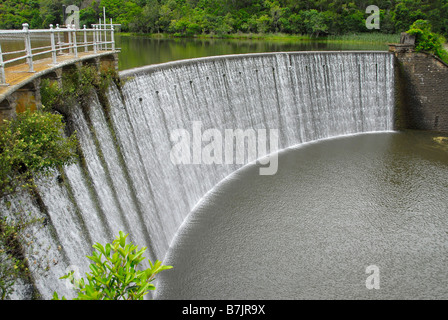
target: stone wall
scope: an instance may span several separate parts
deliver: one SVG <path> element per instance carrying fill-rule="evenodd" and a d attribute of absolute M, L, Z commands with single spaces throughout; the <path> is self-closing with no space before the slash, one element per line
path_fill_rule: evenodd
<path fill-rule="evenodd" d="M 424 53 L 406 52 L 401 52 L 395 51 L 396 61 L 395 69 L 396 81 L 396 125 L 397 129 L 415 129 L 448 132 L 448 65 L 439 59 L 429 54 Z"/>

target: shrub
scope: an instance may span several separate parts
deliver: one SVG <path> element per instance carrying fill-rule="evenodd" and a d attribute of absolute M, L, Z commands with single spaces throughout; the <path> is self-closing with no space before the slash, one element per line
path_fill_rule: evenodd
<path fill-rule="evenodd" d="M 157 260 L 153 265 L 149 259 L 150 268 L 142 271 L 138 270 L 138 266 L 145 258 L 142 256 L 146 248 L 144 247 L 140 249 L 131 243 L 126 244 L 127 235 L 120 231 L 118 237 L 110 244 L 102 245 L 98 243 L 92 246 L 95 250 L 92 256 L 86 256 L 95 263 L 89 265 L 91 272 L 86 274 L 87 281 L 83 279 L 75 280 L 73 271 L 59 279 L 67 279 L 74 285 L 78 292 L 78 296 L 73 300 L 143 300 L 143 297 L 151 290 L 155 290 L 155 286 L 151 283 L 159 272 L 173 268 L 170 266 L 164 266 Z M 53 300 L 59 300 L 58 294 L 54 291 Z M 64 296 L 61 300 L 65 300 Z"/>
<path fill-rule="evenodd" d="M 415 50 L 418 52 L 422 51 L 427 52 L 434 54 L 443 60 L 448 64 L 448 53 L 443 47 L 445 40 L 444 36 L 431 32 L 431 25 L 428 21 L 424 20 L 416 20 L 407 32 L 408 34 L 412 34 L 416 36 L 416 45 Z"/>
<path fill-rule="evenodd" d="M 41 110 L 33 111 L 28 110 L 19 114 L 12 120 L 5 120 L 0 126 L 0 197 L 12 194 L 19 188 L 29 188 L 34 186 L 33 178 L 48 174 L 52 169 L 73 163 L 76 157 L 76 135 L 66 138 L 63 133 L 65 126 L 60 115 L 47 112 Z"/>
<path fill-rule="evenodd" d="M 21 189 L 30 190 L 34 188 L 34 178 L 50 174 L 52 170 L 75 161 L 76 157 L 76 147 L 77 143 L 75 134 L 68 138 L 64 136 L 65 125 L 62 120 L 62 116 L 40 110 L 34 111 L 28 110 L 18 114 L 13 120 L 4 120 L 0 125 L 0 199 L 12 195 Z M 13 286 L 19 277 L 30 280 L 30 272 L 28 263 L 24 255 L 24 249 L 26 245 L 29 253 L 32 248 L 33 236 L 31 231 L 28 227 L 37 223 L 41 225 L 42 219 L 33 219 L 28 217 L 23 210 L 19 209 L 14 215 L 8 218 L 1 213 L 0 218 L 0 299 L 6 299 L 13 291 Z M 49 94 L 47 99 L 53 99 L 57 96 Z M 41 261 L 34 260 L 35 264 L 39 261 L 38 268 Z M 22 233 L 27 230 L 26 236 Z"/>
<path fill-rule="evenodd" d="M 60 105 L 63 103 L 63 94 L 57 82 L 51 81 L 48 79 L 43 79 L 41 82 L 40 91 L 42 104 L 51 109 L 55 106 Z"/>
<path fill-rule="evenodd" d="M 62 88 L 56 82 L 52 82 L 47 79 L 42 80 L 40 89 L 42 104 L 46 106 L 48 109 L 55 110 L 62 112 L 69 103 L 88 101 L 92 90 L 96 90 L 98 92 L 105 92 L 110 83 L 114 82 L 118 85 L 120 85 L 118 74 L 113 68 L 102 70 L 99 72 L 95 66 L 90 65 L 86 65 L 78 69 L 64 72 L 62 79 Z"/>

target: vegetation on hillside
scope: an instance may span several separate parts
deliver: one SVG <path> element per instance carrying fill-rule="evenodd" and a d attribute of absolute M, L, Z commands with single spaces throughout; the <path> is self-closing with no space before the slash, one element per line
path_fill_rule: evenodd
<path fill-rule="evenodd" d="M 306 34 L 315 36 L 367 32 L 373 32 L 365 27 L 365 22 L 369 14 L 365 13 L 367 5 L 377 5 L 380 9 L 381 22 L 379 33 L 398 33 L 408 30 L 412 23 L 419 19 L 428 20 L 436 33 L 448 35 L 448 0 L 354 0 L 348 1 L 334 0 L 168 0 L 7 0 L 0 3 L 0 29 L 21 28 L 22 22 L 28 22 L 32 28 L 48 28 L 49 24 L 63 23 L 62 5 L 76 4 L 80 9 L 80 24 L 87 25 L 98 22 L 98 18 L 102 17 L 102 8 L 105 7 L 107 17 L 122 25 L 121 30 L 125 32 L 158 33 L 167 33 L 179 36 L 189 36 L 207 34 L 220 36 L 235 33 L 269 33 Z"/>

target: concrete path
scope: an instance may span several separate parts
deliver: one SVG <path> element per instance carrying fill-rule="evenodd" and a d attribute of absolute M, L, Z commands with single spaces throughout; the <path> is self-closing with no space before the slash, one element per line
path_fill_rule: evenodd
<path fill-rule="evenodd" d="M 77 58 L 72 54 L 63 54 L 57 56 L 57 64 L 52 64 L 52 58 L 46 58 L 34 61 L 33 66 L 34 72 L 29 72 L 29 67 L 26 63 L 5 68 L 5 75 L 7 86 L 0 86 L 0 101 L 4 99 L 4 97 L 22 85 L 22 83 L 26 83 L 50 71 L 75 62 L 89 59 L 101 56 L 115 53 L 120 51 L 98 51 L 98 53 L 88 52 L 79 52 Z"/>

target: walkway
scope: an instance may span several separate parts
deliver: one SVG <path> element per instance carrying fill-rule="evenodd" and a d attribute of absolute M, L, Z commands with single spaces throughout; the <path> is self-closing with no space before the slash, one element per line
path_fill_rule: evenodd
<path fill-rule="evenodd" d="M 58 63 L 53 65 L 51 57 L 33 61 L 34 72 L 29 72 L 29 66 L 25 63 L 18 65 L 5 68 L 5 75 L 7 86 L 0 86 L 0 100 L 2 100 L 8 95 L 27 83 L 41 76 L 54 70 L 70 64 L 109 55 L 115 54 L 121 52 L 117 50 L 113 51 L 98 51 L 97 53 L 89 52 L 79 52 L 77 59 L 74 54 L 66 54 L 58 55 Z"/>

